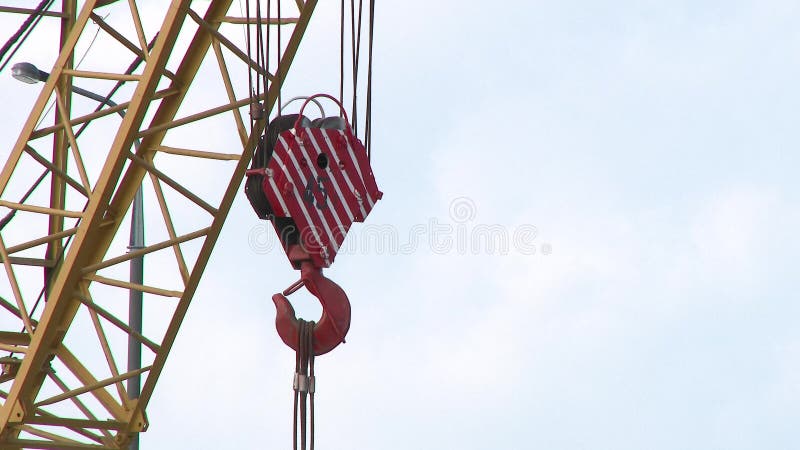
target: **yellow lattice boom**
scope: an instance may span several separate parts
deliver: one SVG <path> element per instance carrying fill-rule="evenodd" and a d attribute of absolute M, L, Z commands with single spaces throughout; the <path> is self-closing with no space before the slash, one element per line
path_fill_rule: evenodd
<path fill-rule="evenodd" d="M 64 0 L 60 12 L 43 19 L 60 21 L 60 52 L 0 175 L 0 347 L 3 370 L 0 380 L 0 449 L 125 449 L 133 435 L 148 428 L 146 407 L 243 177 L 255 145 L 264 128 L 264 119 L 251 122 L 249 86 L 234 81 L 250 71 L 269 81 L 260 98 L 267 112 L 272 110 L 317 2 L 313 0 L 281 1 L 282 18 L 259 18 L 263 30 L 282 30 L 281 61 L 270 73 L 247 52 L 243 30 L 257 19 L 245 17 L 230 0 L 152 2 L 93 0 Z M 148 230 L 148 246 L 128 250 L 126 221 L 135 194 L 141 185 L 156 201 L 159 226 Z M 140 333 L 128 326 L 127 300 L 131 290 L 142 291 L 146 310 L 155 314 Z M 103 32 L 106 57 L 93 58 L 76 67 L 76 46 Z M 127 279 L 129 260 L 143 255 L 159 268 L 140 285 Z M 112 108 L 74 96 L 73 86 L 92 86 L 94 91 L 107 92 L 118 85 Z M 126 371 L 124 361 L 130 336 L 144 347 L 142 369 Z M 126 391 L 125 381 L 140 374 L 143 381 L 139 398 Z M 214 82 L 194 90 L 199 72 Z M 219 146 L 221 133 L 229 133 L 228 146 Z"/>

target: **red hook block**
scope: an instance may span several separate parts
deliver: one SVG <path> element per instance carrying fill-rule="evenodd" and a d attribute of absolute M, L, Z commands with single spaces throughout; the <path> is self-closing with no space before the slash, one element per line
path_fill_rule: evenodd
<path fill-rule="evenodd" d="M 322 317 L 314 327 L 314 337 L 313 350 L 315 355 L 321 355 L 330 351 L 344 341 L 350 326 L 351 314 L 350 302 L 342 288 L 334 282 L 323 276 L 322 269 L 317 267 L 309 260 L 300 262 L 301 280 L 291 286 L 282 293 L 275 294 L 272 298 L 277 310 L 276 319 L 276 327 L 279 335 L 285 344 L 297 351 L 299 342 L 299 324 L 294 309 L 286 296 L 297 290 L 304 284 L 310 293 L 319 299 L 323 309 Z"/>

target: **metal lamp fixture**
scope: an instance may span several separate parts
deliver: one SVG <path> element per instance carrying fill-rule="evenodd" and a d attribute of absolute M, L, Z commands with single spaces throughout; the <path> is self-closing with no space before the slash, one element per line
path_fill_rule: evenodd
<path fill-rule="evenodd" d="M 34 65 L 32 63 L 22 62 L 13 65 L 11 69 L 13 78 L 28 84 L 35 84 L 41 81 L 43 82 L 47 80 L 49 74 L 40 70 Z"/>

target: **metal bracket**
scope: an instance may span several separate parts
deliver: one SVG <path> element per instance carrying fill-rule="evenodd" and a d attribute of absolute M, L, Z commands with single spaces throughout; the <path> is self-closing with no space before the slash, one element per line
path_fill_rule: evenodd
<path fill-rule="evenodd" d="M 315 377 L 313 376 L 304 375 L 299 373 L 294 374 L 293 386 L 294 390 L 299 392 L 306 393 L 315 393 Z"/>
<path fill-rule="evenodd" d="M 17 423 L 22 422 L 25 416 L 25 411 L 20 401 L 16 400 L 13 405 L 9 419 L 9 422 Z"/>
<path fill-rule="evenodd" d="M 130 426 L 129 431 L 132 432 L 142 432 L 146 431 L 149 426 L 149 422 L 147 418 L 146 412 L 142 409 L 136 408 L 139 399 L 135 399 L 130 402 L 129 406 L 135 410 L 136 414 L 131 417 L 129 421 Z"/>

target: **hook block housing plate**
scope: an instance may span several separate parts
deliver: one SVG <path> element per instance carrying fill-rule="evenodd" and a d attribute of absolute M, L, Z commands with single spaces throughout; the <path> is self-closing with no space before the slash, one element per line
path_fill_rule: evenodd
<path fill-rule="evenodd" d="M 325 268 L 331 265 L 353 222 L 363 222 L 382 195 L 377 186 L 363 143 L 353 135 L 348 125 L 344 130 L 300 127 L 282 132 L 279 136 L 263 180 L 263 191 L 276 217 L 291 217 L 296 224 L 301 246 L 311 257 L 316 266 Z"/>

